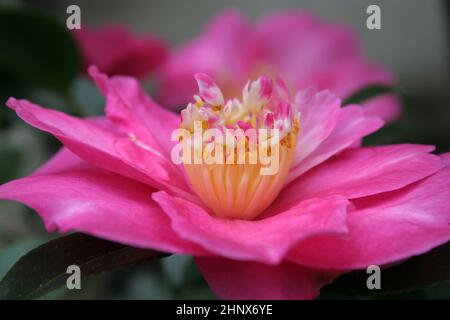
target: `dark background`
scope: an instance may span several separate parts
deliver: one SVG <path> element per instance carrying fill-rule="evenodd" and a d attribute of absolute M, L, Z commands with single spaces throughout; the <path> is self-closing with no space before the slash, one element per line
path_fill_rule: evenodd
<path fill-rule="evenodd" d="M 365 144 L 382 144 L 404 142 L 435 144 L 439 153 L 450 151 L 450 108 L 449 21 L 450 1 L 394 0 L 379 1 L 355 0 L 336 1 L 332 0 L 252 0 L 238 1 L 186 0 L 152 1 L 131 0 L 61 1 L 44 0 L 38 1 L 0 1 L 0 6 L 30 6 L 49 13 L 64 23 L 66 18 L 66 6 L 77 3 L 81 8 L 83 25 L 98 26 L 114 22 L 125 24 L 140 33 L 151 33 L 169 41 L 173 47 L 198 35 L 207 21 L 222 10 L 231 7 L 240 9 L 253 20 L 274 11 L 296 9 L 305 9 L 315 12 L 326 20 L 344 23 L 353 27 L 359 34 L 362 46 L 367 56 L 386 65 L 395 74 L 404 99 L 404 115 L 399 121 L 388 126 L 368 139 Z M 215 298 L 199 275 L 189 257 L 177 256 L 127 270 L 116 272 L 90 280 L 79 292 L 57 291 L 48 298 L 136 298 L 140 299 L 197 298 Z M 0 183 L 29 174 L 47 159 L 58 148 L 58 144 L 48 136 L 33 129 L 16 120 L 13 113 L 0 108 Z M 0 207 L 0 279 L 18 258 L 32 248 L 54 236 L 45 233 L 42 223 L 36 214 L 20 205 L 1 202 Z M 13 95 L 71 112 L 70 104 L 62 96 L 44 87 L 22 82 L 0 68 L 0 97 L 2 104 L 8 96 Z M 77 79 L 72 88 L 87 115 L 98 113 L 102 106 L 102 100 L 89 83 L 82 79 Z M 431 289 L 421 290 L 390 298 L 450 298 L 450 290 L 447 285 Z M 366 29 L 366 7 L 371 4 L 378 4 L 381 8 L 382 29 L 374 31 Z M 322 298 L 333 298 L 325 293 Z M 0 43 L 0 49 L 8 43 Z M 151 82 L 145 85 L 151 90 Z"/>

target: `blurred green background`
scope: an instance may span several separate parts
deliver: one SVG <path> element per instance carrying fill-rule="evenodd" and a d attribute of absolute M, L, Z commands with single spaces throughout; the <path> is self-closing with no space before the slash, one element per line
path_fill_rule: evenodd
<path fill-rule="evenodd" d="M 90 82 L 81 75 L 81 64 L 77 55 L 77 49 L 65 30 L 66 9 L 71 3 L 81 6 L 83 25 L 98 26 L 112 22 L 126 24 L 139 33 L 151 33 L 169 41 L 174 46 L 197 35 L 208 20 L 225 8 L 234 7 L 242 10 L 253 20 L 274 11 L 302 8 L 314 11 L 328 21 L 337 21 L 353 26 L 359 34 L 364 50 L 369 57 L 384 64 L 393 72 L 404 95 L 405 113 L 401 120 L 388 126 L 368 139 L 365 144 L 380 144 L 410 142 L 436 145 L 438 153 L 450 150 L 449 2 L 444 0 L 420 1 L 389 0 L 383 1 L 349 0 L 343 1 L 262 0 L 226 1 L 195 0 L 143 1 L 136 0 L 60 1 L 5 1 L 0 0 L 0 7 L 31 7 L 38 10 L 38 14 L 29 14 L 23 22 L 19 19 L 0 19 L 0 37 L 5 29 L 14 27 L 17 33 L 26 36 L 28 27 L 38 28 L 42 37 L 29 37 L 29 47 L 25 48 L 15 45 L 13 39 L 0 39 L 0 100 L 3 105 L 9 96 L 26 98 L 46 106 L 85 116 L 100 114 L 104 101 Z M 80 291 L 59 290 L 47 298 L 116 299 L 170 299 L 174 298 L 201 299 L 216 298 L 199 274 L 190 257 L 172 256 L 162 260 L 99 276 L 88 280 Z M 7 107 L 0 109 L 0 183 L 29 174 L 50 157 L 59 148 L 59 143 L 49 136 L 24 124 Z M 57 236 L 47 234 L 37 214 L 17 204 L 2 202 L 0 206 L 0 278 L 25 252 Z M 450 286 L 442 285 L 388 298 L 423 298 L 450 299 Z M 382 30 L 370 31 L 365 27 L 365 10 L 369 4 L 379 4 L 382 11 Z M 319 298 L 328 299 L 344 297 L 325 293 Z M 150 92 L 152 87 L 150 80 L 146 85 Z M 55 66 L 52 54 L 59 61 Z"/>

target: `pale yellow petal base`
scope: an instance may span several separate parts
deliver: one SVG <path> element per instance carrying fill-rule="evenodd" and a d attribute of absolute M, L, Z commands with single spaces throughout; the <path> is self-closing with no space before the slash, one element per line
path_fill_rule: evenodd
<path fill-rule="evenodd" d="M 279 169 L 277 173 L 273 175 L 261 175 L 261 164 L 185 164 L 184 167 L 191 184 L 196 193 L 203 202 L 211 211 L 215 215 L 222 218 L 251 220 L 255 218 L 265 210 L 273 201 L 278 195 L 284 184 L 291 165 L 295 147 L 282 145 L 279 150 Z"/>

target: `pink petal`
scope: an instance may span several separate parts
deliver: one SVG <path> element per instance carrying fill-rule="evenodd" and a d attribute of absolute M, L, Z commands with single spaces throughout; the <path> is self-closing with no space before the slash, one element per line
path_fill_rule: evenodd
<path fill-rule="evenodd" d="M 306 12 L 296 11 L 298 12 L 283 12 L 271 15 L 260 21 L 256 28 L 256 36 L 259 46 L 255 48 L 255 55 L 254 59 L 270 65 L 288 79 L 291 84 L 297 89 L 305 88 L 311 86 L 319 86 L 320 90 L 327 89 L 333 90 L 333 87 L 323 86 L 318 83 L 310 83 L 318 72 L 330 72 L 336 64 L 359 57 L 360 53 L 356 37 L 349 28 L 324 23 L 311 14 Z"/>
<path fill-rule="evenodd" d="M 128 138 L 117 134 L 117 132 L 108 130 L 101 126 L 93 124 L 92 122 L 73 117 L 58 111 L 44 108 L 24 100 L 17 100 L 11 97 L 7 103 L 10 108 L 14 109 L 19 116 L 31 125 L 41 130 L 51 133 L 75 154 L 86 161 L 96 166 L 151 185 L 173 191 L 179 194 L 183 194 L 187 197 L 186 192 L 171 181 L 175 175 L 173 171 L 173 165 L 163 158 L 157 156 L 139 147 Z M 177 182 L 182 180 L 173 180 Z"/>
<path fill-rule="evenodd" d="M 290 258 L 297 263 L 320 268 L 343 269 L 365 268 L 372 264 L 382 265 L 400 261 L 407 258 L 424 253 L 450 240 L 450 208 L 448 200 L 450 196 L 450 168 L 446 167 L 428 178 L 400 190 L 375 196 L 364 198 L 354 201 L 356 209 L 348 213 L 349 236 L 347 239 L 326 235 L 304 241 L 291 253 Z"/>
<path fill-rule="evenodd" d="M 346 209 L 349 203 L 341 197 L 333 197 L 317 200 L 302 202 L 287 211 L 265 219 L 253 221 L 235 220 L 227 220 L 213 217 L 201 207 L 183 199 L 170 196 L 162 191 L 152 194 L 153 198 L 169 216 L 172 222 L 172 228 L 182 237 L 198 244 L 209 251 L 218 255 L 237 260 L 253 260 L 270 264 L 275 264 L 280 262 L 288 250 L 295 244 L 306 239 L 323 233 L 345 235 L 347 230 L 346 225 Z"/>
<path fill-rule="evenodd" d="M 340 100 L 333 94 L 326 91 L 318 92 L 314 89 L 309 89 L 304 91 L 299 92 L 295 100 L 295 104 L 299 112 L 301 112 L 300 125 L 300 132 L 296 147 L 296 155 L 292 164 L 294 167 L 314 151 L 331 133 L 339 120 L 340 108 Z"/>
<path fill-rule="evenodd" d="M 286 79 L 292 93 L 312 86 L 322 90 L 330 90 L 344 100 L 365 86 L 380 84 L 392 85 L 394 81 L 392 76 L 386 69 L 367 60 L 360 50 L 357 37 L 351 29 L 345 26 L 327 23 L 320 20 L 313 14 L 299 11 L 289 11 L 270 15 L 252 27 L 247 24 L 244 17 L 235 12 L 230 12 L 217 16 L 199 37 L 185 45 L 169 59 L 162 71 L 162 86 L 160 92 L 163 101 L 171 105 L 186 104 L 195 92 L 195 85 L 190 76 L 197 72 L 203 72 L 212 76 L 223 90 L 225 97 L 237 97 L 239 88 L 247 81 L 261 75 L 274 76 L 279 73 Z M 400 114 L 400 101 L 393 96 L 383 96 L 367 103 L 369 115 L 376 115 L 388 121 L 395 119 Z"/>
<path fill-rule="evenodd" d="M 274 204 L 277 207 L 284 207 L 309 198 L 333 195 L 340 195 L 350 199 L 368 196 L 399 189 L 433 174 L 445 166 L 439 157 L 428 153 L 435 149 L 431 146 L 403 144 L 399 145 L 365 148 L 348 149 L 337 156 L 312 169 L 297 179 L 284 189 Z"/>
<path fill-rule="evenodd" d="M 366 115 L 371 116 L 377 116 L 383 119 L 388 122 L 396 121 L 402 114 L 402 108 L 400 99 L 396 96 L 392 94 L 387 94 L 380 96 L 376 97 L 362 103 Z"/>
<path fill-rule="evenodd" d="M 208 105 L 213 106 L 222 106 L 224 103 L 224 98 L 222 93 L 218 86 L 214 82 L 209 76 L 203 73 L 196 73 L 194 76 L 197 82 L 199 89 L 199 95 Z"/>
<path fill-rule="evenodd" d="M 246 300 L 274 300 L 313 299 L 318 296 L 321 287 L 331 282 L 339 273 L 315 269 L 305 267 L 286 262 L 273 266 L 255 262 L 246 262 L 231 260 L 220 258 L 196 258 L 196 262 L 206 280 L 211 288 L 221 299 Z"/>
<path fill-rule="evenodd" d="M 106 98 L 106 106 L 105 110 L 108 118 L 119 127 L 124 134 L 134 134 L 136 138 L 157 151 L 162 151 L 169 159 L 171 147 L 175 144 L 170 140 L 172 131 L 179 127 L 180 122 L 178 116 L 174 113 L 162 108 L 149 98 L 136 79 L 129 77 L 115 76 L 110 79 L 104 74 L 100 73 L 96 67 L 93 66 L 89 68 L 89 73 L 95 81 L 99 89 Z"/>
<path fill-rule="evenodd" d="M 244 104 L 252 107 L 255 111 L 259 109 L 262 105 L 268 103 L 271 97 L 274 90 L 273 83 L 271 79 L 265 76 L 260 76 L 257 80 L 253 81 L 248 81 L 244 88 L 242 95 Z"/>
<path fill-rule="evenodd" d="M 168 46 L 160 40 L 148 35 L 144 37 L 138 37 L 125 27 L 119 25 L 115 26 L 106 26 L 100 29 L 95 30 L 84 27 L 79 30 L 75 30 L 73 34 L 79 45 L 82 54 L 85 67 L 95 63 L 102 71 L 110 75 L 120 74 L 138 77 L 143 77 L 148 75 L 161 65 L 166 60 L 168 53 Z"/>
<path fill-rule="evenodd" d="M 335 76 L 330 78 L 330 74 L 325 75 L 328 80 L 333 77 L 335 84 L 329 87 L 333 88 L 334 92 L 344 98 L 348 98 L 360 90 L 369 86 L 376 85 L 394 85 L 394 78 L 387 70 L 376 64 L 366 62 L 359 59 L 355 59 L 344 63 L 335 67 Z M 400 98 L 393 94 L 385 94 L 368 100 L 362 103 L 366 115 L 379 117 L 386 121 L 393 121 L 398 119 L 402 111 Z"/>
<path fill-rule="evenodd" d="M 255 53 L 254 60 L 267 64 L 287 78 L 292 88 L 296 90 L 314 86 L 321 90 L 329 90 L 342 98 L 347 98 L 356 92 L 369 85 L 382 84 L 390 85 L 394 82 L 391 74 L 384 68 L 365 59 L 360 50 L 357 38 L 351 29 L 344 26 L 325 23 L 310 14 L 302 12 L 287 12 L 272 15 L 261 21 L 258 26 L 256 36 L 258 45 L 253 49 Z M 369 114 L 381 117 L 385 120 L 394 120 L 400 115 L 400 101 L 392 96 L 385 95 L 381 98 L 368 102 Z"/>
<path fill-rule="evenodd" d="M 361 56 L 359 56 L 352 59 L 347 59 L 339 61 L 335 64 L 330 72 L 333 77 L 332 79 L 334 91 L 344 98 L 347 98 L 362 88 L 372 85 L 379 85 L 381 84 L 390 85 L 394 82 L 393 77 L 387 70 L 376 64 L 363 60 Z"/>
<path fill-rule="evenodd" d="M 143 171 L 153 171 L 157 169 L 168 174 L 163 185 L 167 188 L 192 199 L 194 198 L 185 192 L 190 190 L 187 184 L 181 167 L 174 164 L 170 157 L 172 149 L 178 141 L 171 141 L 171 136 L 174 130 L 179 128 L 180 122 L 178 115 L 159 106 L 146 94 L 136 79 L 129 77 L 117 76 L 110 78 L 100 72 L 94 65 L 88 69 L 99 89 L 106 98 L 106 106 L 105 110 L 108 118 L 125 135 L 133 138 L 140 148 L 130 148 L 130 139 L 124 139 L 115 145 L 116 149 L 122 154 L 126 154 L 133 163 L 143 167 Z M 164 170 L 160 169 L 147 159 L 156 158 L 163 163 Z"/>
<path fill-rule="evenodd" d="M 184 107 L 191 100 L 193 95 L 197 93 L 197 86 L 192 76 L 197 73 L 204 73 L 209 75 L 217 82 L 227 98 L 233 98 L 240 94 L 240 90 L 248 79 L 248 60 L 246 52 L 246 44 L 250 39 L 250 29 L 244 16 L 235 11 L 225 11 L 218 16 L 206 27 L 204 32 L 199 38 L 185 44 L 175 52 L 161 70 L 161 82 L 159 99 L 163 104 L 176 108 Z M 225 85 L 227 82 L 230 86 Z"/>
<path fill-rule="evenodd" d="M 447 166 L 449 166 L 450 164 L 450 152 L 442 154 L 441 153 L 440 157 Z"/>
<path fill-rule="evenodd" d="M 339 152 L 357 143 L 360 139 L 377 130 L 383 125 L 383 121 L 377 117 L 371 117 L 365 116 L 362 108 L 353 104 L 342 109 L 337 120 L 337 124 L 327 139 L 324 140 L 315 150 L 299 163 L 291 168 L 288 178 L 289 183 L 305 172 L 328 159 Z M 301 139 L 301 132 L 299 135 L 299 139 Z"/>
<path fill-rule="evenodd" d="M 117 175 L 95 169 L 64 172 L 65 173 L 33 176 L 13 181 L 0 186 L 0 199 L 19 201 L 36 210 L 41 216 L 45 223 L 47 230 L 52 231 L 58 229 L 61 233 L 75 230 L 102 238 L 134 246 L 172 252 L 191 254 L 204 254 L 204 250 L 193 244 L 178 237 L 170 227 L 170 221 L 155 202 L 151 200 L 151 193 L 155 190 L 145 185 Z"/>
<path fill-rule="evenodd" d="M 94 167 L 89 163 L 85 161 L 72 152 L 66 147 L 62 147 L 55 155 L 43 165 L 34 172 L 33 175 L 41 175 L 59 173 L 70 171 L 88 169 L 93 169 Z M 96 117 L 88 118 L 87 120 L 101 128 L 111 131 L 115 131 L 114 126 L 105 118 L 100 116 Z"/>
<path fill-rule="evenodd" d="M 50 174 L 63 173 L 68 171 L 72 171 L 88 169 L 93 169 L 93 166 L 76 155 L 67 148 L 63 146 L 54 156 L 37 170 L 32 175 L 45 175 Z"/>

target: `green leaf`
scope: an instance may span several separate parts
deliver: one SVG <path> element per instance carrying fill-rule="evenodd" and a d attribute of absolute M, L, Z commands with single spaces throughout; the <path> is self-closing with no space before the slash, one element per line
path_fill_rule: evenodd
<path fill-rule="evenodd" d="M 27 84 L 41 86 L 65 93 L 68 92 L 70 84 L 78 73 L 81 65 L 77 46 L 65 25 L 56 19 L 42 12 L 27 8 L 12 8 L 0 7 L 0 42 L 2 46 L 0 53 L 0 70 L 19 81 Z"/>
<path fill-rule="evenodd" d="M 66 273 L 68 265 L 76 265 L 80 267 L 83 279 L 90 276 L 151 260 L 167 256 L 167 254 L 155 251 L 135 248 L 103 240 L 79 233 L 75 233 L 51 241 L 31 251 L 20 259 L 5 276 L 0 283 L 0 299 L 36 299 L 66 285 L 67 278 L 71 275 Z"/>
<path fill-rule="evenodd" d="M 360 104 L 366 101 L 376 97 L 382 95 L 390 93 L 400 94 L 400 90 L 394 87 L 380 84 L 381 85 L 372 85 L 364 87 L 355 93 L 351 96 L 344 100 L 342 105 L 356 104 Z"/>
<path fill-rule="evenodd" d="M 385 295 L 402 293 L 443 284 L 450 283 L 450 242 L 446 244 L 436 248 L 425 254 L 411 258 L 405 262 L 395 266 L 381 270 L 381 289 L 369 290 L 366 285 L 367 279 L 372 274 L 367 274 L 365 270 L 353 272 L 340 276 L 331 284 L 322 289 L 324 292 L 336 294 L 369 296 L 374 295 Z"/>

